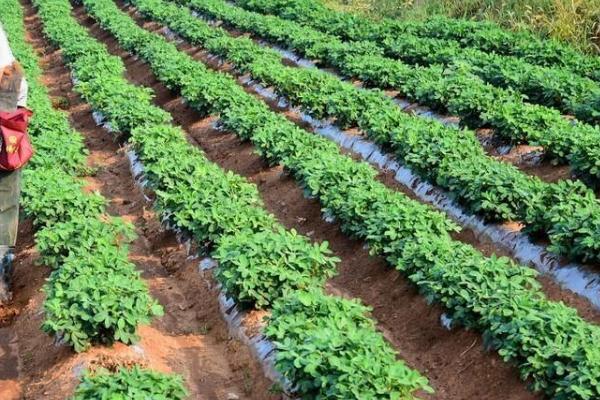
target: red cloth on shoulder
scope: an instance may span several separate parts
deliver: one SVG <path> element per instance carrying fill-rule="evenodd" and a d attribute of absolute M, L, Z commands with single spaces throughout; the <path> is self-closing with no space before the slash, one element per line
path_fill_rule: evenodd
<path fill-rule="evenodd" d="M 34 153 L 27 131 L 28 122 L 33 113 L 29 110 L 25 108 L 20 108 L 13 112 L 0 112 L 0 138 L 2 142 L 0 149 L 0 170 L 9 171 L 13 171 L 21 168 L 30 160 Z"/>

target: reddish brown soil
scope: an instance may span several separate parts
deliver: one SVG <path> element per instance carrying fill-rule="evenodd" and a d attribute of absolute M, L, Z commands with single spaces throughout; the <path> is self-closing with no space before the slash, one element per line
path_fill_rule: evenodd
<path fill-rule="evenodd" d="M 278 167 L 270 168 L 257 156 L 250 144 L 240 142 L 235 135 L 218 132 L 211 128 L 210 120 L 185 106 L 181 98 L 173 94 L 157 81 L 146 65 L 123 52 L 113 38 L 86 16 L 82 9 L 77 9 L 75 14 L 83 25 L 88 27 L 93 36 L 107 44 L 111 52 L 124 58 L 127 69 L 127 78 L 134 82 L 155 89 L 157 104 L 171 112 L 177 122 L 187 129 L 192 139 L 206 151 L 207 156 L 224 168 L 240 174 L 257 184 L 266 206 L 289 228 L 294 228 L 315 240 L 329 242 L 336 255 L 341 258 L 339 275 L 328 284 L 331 291 L 347 296 L 360 298 L 374 308 L 373 314 L 387 338 L 399 352 L 401 357 L 428 376 L 436 391 L 436 395 L 423 397 L 441 399 L 533 399 L 538 397 L 527 391 L 525 384 L 519 380 L 517 371 L 501 361 L 497 355 L 484 351 L 479 334 L 460 329 L 449 331 L 442 328 L 439 321 L 442 310 L 438 307 L 428 305 L 409 283 L 380 258 L 369 256 L 361 241 L 355 241 L 342 234 L 337 224 L 328 224 L 321 219 L 320 207 L 317 201 L 305 199 L 299 186 Z M 144 24 L 149 28 L 157 25 Z"/>
<path fill-rule="evenodd" d="M 31 309 L 39 306 L 40 290 L 49 272 L 48 268 L 37 264 L 38 256 L 34 247 L 34 229 L 30 220 L 25 220 L 20 223 L 12 281 L 13 298 L 10 303 L 0 307 L 0 400 L 16 400 L 21 398 L 22 390 L 19 380 L 20 367 L 18 339 L 17 334 L 13 327 L 14 322 Z"/>
<path fill-rule="evenodd" d="M 0 399 L 7 400 L 20 398 L 15 392 L 20 385 L 23 399 L 63 399 L 70 396 L 83 369 L 100 365 L 111 367 L 136 363 L 164 372 L 174 372 L 182 375 L 193 399 L 221 399 L 239 398 L 260 400 L 279 398 L 268 393 L 271 385 L 245 345 L 230 337 L 225 322 L 221 319 L 214 282 L 210 274 L 198 274 L 197 261 L 189 259 L 186 249 L 177 242 L 173 234 L 163 231 L 157 219 L 133 183 L 126 156 L 118 144 L 114 143 L 106 132 L 95 125 L 89 108 L 72 90 L 68 71 L 61 62 L 60 53 L 49 47 L 42 37 L 40 23 L 29 3 L 25 5 L 29 40 L 43 57 L 44 83 L 49 86 L 51 95 L 60 98 L 75 128 L 84 135 L 86 144 L 90 150 L 89 165 L 97 171 L 88 179 L 90 188 L 97 190 L 109 200 L 108 212 L 112 215 L 121 216 L 134 224 L 138 237 L 130 246 L 130 259 L 138 266 L 152 294 L 165 307 L 165 316 L 154 321 L 151 326 L 140 326 L 141 341 L 132 347 L 119 344 L 109 347 L 95 347 L 85 353 L 77 354 L 65 346 L 54 344 L 53 339 L 41 332 L 43 294 L 39 290 L 48 269 L 34 265 L 35 256 L 30 224 L 22 224 L 18 260 L 15 273 L 15 295 L 10 312 L 1 311 L 2 315 L 15 314 L 11 319 L 6 321 L 0 335 Z"/>

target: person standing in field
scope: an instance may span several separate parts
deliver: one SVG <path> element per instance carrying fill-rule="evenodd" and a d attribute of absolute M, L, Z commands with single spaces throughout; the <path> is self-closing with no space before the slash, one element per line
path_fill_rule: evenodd
<path fill-rule="evenodd" d="M 12 262 L 14 258 L 14 249 L 16 242 L 19 218 L 19 203 L 21 170 L 17 169 L 12 171 L 0 170 L 0 304 L 11 299 L 9 281 L 12 271 Z M 28 87 L 21 67 L 15 60 L 2 25 L 0 23 L 0 113 L 14 113 L 20 108 L 26 107 Z M 10 143 L 2 147 L 10 149 Z"/>

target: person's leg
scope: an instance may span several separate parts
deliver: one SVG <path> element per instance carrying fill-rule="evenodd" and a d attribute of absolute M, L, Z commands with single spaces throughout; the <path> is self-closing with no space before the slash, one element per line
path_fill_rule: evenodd
<path fill-rule="evenodd" d="M 0 303 L 10 300 L 11 296 L 9 288 L 12 271 L 12 263 L 14 256 L 14 248 L 16 241 L 18 229 L 19 214 L 20 180 L 21 174 L 21 170 L 11 172 L 0 172 Z"/>

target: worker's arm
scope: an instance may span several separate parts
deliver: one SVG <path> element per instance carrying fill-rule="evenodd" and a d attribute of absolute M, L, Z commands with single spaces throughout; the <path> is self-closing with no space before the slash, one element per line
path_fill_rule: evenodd
<path fill-rule="evenodd" d="M 16 61 L 8 43 L 7 37 L 1 24 L 0 25 L 0 70 L 11 65 Z M 17 106 L 25 107 L 27 103 L 28 87 L 25 77 L 23 77 L 18 95 Z"/>

